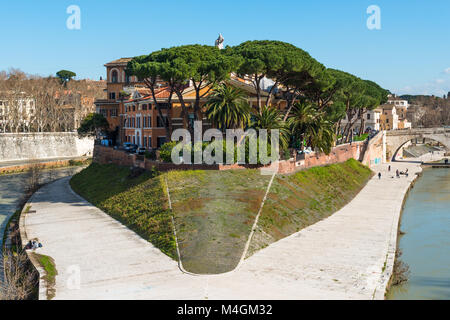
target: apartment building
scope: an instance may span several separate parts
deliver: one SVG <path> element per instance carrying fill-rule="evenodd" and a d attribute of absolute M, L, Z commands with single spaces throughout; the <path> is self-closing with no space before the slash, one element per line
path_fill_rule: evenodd
<path fill-rule="evenodd" d="M 396 113 L 398 117 L 397 129 L 410 129 L 411 127 L 411 122 L 408 121 L 407 118 L 408 109 L 410 106 L 408 101 L 400 98 L 395 95 L 389 95 L 388 98 L 387 104 L 395 106 L 396 112 Z"/>
<path fill-rule="evenodd" d="M 372 131 L 372 130 L 379 131 L 381 127 L 381 109 L 377 109 L 372 110 L 368 110 L 363 116 L 363 121 L 359 119 L 357 114 L 352 120 L 353 124 L 353 129 L 359 132 L 361 128 L 362 122 L 364 125 L 363 132 Z M 340 127 L 342 131 L 348 124 L 349 120 L 346 115 L 345 118 L 341 120 Z"/>
<path fill-rule="evenodd" d="M 385 104 L 378 107 L 381 111 L 380 122 L 381 130 L 397 130 L 398 128 L 399 120 L 397 112 L 395 105 L 391 104 Z"/>

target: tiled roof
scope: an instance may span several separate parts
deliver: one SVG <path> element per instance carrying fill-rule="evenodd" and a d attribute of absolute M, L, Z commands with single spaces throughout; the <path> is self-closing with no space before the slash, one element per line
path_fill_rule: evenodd
<path fill-rule="evenodd" d="M 396 105 L 390 104 L 382 104 L 384 105 L 380 105 L 380 108 L 384 109 L 382 110 L 388 109 L 386 110 L 391 110 L 396 107 L 394 106 Z"/>
<path fill-rule="evenodd" d="M 131 62 L 132 58 L 121 58 L 107 63 L 106 62 L 105 66 L 124 65 L 126 65 L 130 60 Z"/>
<path fill-rule="evenodd" d="M 167 86 L 163 88 L 157 89 L 155 91 L 155 95 L 157 99 L 165 99 L 169 98 L 170 90 Z M 139 93 L 145 95 L 143 98 L 137 99 L 136 100 L 137 101 L 142 101 L 153 100 L 153 97 L 151 93 L 150 89 L 144 88 L 139 88 L 137 89 Z M 134 102 L 135 100 L 131 99 L 128 100 L 124 102 L 127 103 Z"/>

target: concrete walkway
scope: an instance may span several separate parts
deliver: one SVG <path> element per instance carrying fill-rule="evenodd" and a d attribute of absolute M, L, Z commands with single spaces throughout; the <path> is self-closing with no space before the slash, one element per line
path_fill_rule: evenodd
<path fill-rule="evenodd" d="M 33 196 L 31 206 L 37 212 L 25 216 L 25 229 L 29 239 L 37 237 L 45 246 L 38 252 L 54 258 L 58 272 L 56 280 L 56 299 L 374 299 L 382 299 L 389 274 L 392 268 L 399 215 L 404 195 L 415 175 L 421 169 L 417 164 L 405 163 L 392 163 L 392 172 L 388 174 L 386 164 L 374 169 L 383 173 L 381 181 L 375 176 L 352 202 L 330 217 L 275 243 L 251 256 L 234 272 L 225 275 L 193 276 L 182 273 L 175 262 L 131 231 L 73 193 L 68 184 L 68 179 L 62 179 L 43 188 Z M 397 168 L 402 171 L 409 169 L 409 177 L 391 178 Z M 80 288 L 76 287 L 78 270 L 80 275 Z"/>

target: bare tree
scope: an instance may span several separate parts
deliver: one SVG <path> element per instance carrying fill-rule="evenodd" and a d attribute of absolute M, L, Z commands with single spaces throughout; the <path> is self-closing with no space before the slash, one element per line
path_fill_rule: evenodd
<path fill-rule="evenodd" d="M 35 192 L 39 187 L 41 183 L 42 177 L 43 166 L 41 164 L 37 163 L 33 163 L 29 168 L 27 171 L 25 188 L 25 193 L 27 194 Z"/>
<path fill-rule="evenodd" d="M 103 97 L 104 83 L 87 80 L 72 81 L 64 88 L 56 77 L 41 77 L 33 75 L 28 75 L 17 69 L 11 69 L 7 72 L 0 72 L 0 132 L 42 132 L 49 131 L 56 132 L 76 130 L 83 119 L 90 113 L 95 111 L 94 99 Z"/>
<path fill-rule="evenodd" d="M 4 270 L 4 277 L 2 285 L 0 289 L 0 300 L 25 300 L 30 299 L 30 297 L 35 290 L 38 282 L 38 272 L 32 267 L 25 251 L 21 250 L 20 252 L 14 252 L 8 251 L 3 254 Z"/>

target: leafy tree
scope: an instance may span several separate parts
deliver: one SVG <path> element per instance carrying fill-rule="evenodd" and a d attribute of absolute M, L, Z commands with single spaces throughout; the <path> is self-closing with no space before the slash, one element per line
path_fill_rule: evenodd
<path fill-rule="evenodd" d="M 206 95 L 215 85 L 228 77 L 233 68 L 236 63 L 236 58 L 222 54 L 219 49 L 211 46 L 201 45 L 185 45 L 156 51 L 146 56 L 137 57 L 128 63 L 128 72 L 136 76 L 145 82 L 152 92 L 157 108 L 159 109 L 155 93 L 159 81 L 165 82 L 170 89 L 170 99 L 173 93 L 177 96 L 182 108 L 185 125 L 189 127 L 188 114 L 187 107 L 183 95 L 187 87 L 192 83 L 195 91 L 194 113 L 196 118 L 201 118 L 200 99 Z"/>
<path fill-rule="evenodd" d="M 345 111 L 348 121 L 344 129 L 343 135 L 344 135 L 347 142 L 350 138 L 350 133 L 354 124 L 357 120 L 362 107 L 366 101 L 364 99 L 365 84 L 360 78 L 342 71 L 333 69 L 329 69 L 330 74 L 338 81 L 339 85 L 338 89 L 335 94 L 333 102 L 345 105 Z"/>
<path fill-rule="evenodd" d="M 262 114 L 261 91 L 262 93 L 261 81 L 265 76 L 271 79 L 275 82 L 270 91 L 265 104 L 268 105 L 274 92 L 278 85 L 286 82 L 287 78 L 294 73 L 298 73 L 304 75 L 312 71 L 317 63 L 308 53 L 298 48 L 291 44 L 279 41 L 272 41 L 267 40 L 263 41 L 247 41 L 235 47 L 226 49 L 226 53 L 232 55 L 237 56 L 240 62 L 237 72 L 240 76 L 250 78 L 256 91 L 258 108 L 258 112 Z"/>
<path fill-rule="evenodd" d="M 103 115 L 95 113 L 91 113 L 83 120 L 80 126 L 77 131 L 80 136 L 97 136 L 102 132 L 106 132 L 109 128 L 109 124 L 107 120 Z"/>
<path fill-rule="evenodd" d="M 76 76 L 76 73 L 75 73 L 71 71 L 65 70 L 61 70 L 56 73 L 56 74 L 59 79 L 60 79 L 62 85 L 63 83 L 65 87 L 67 84 L 72 78 Z"/>
<path fill-rule="evenodd" d="M 221 84 L 213 91 L 206 104 L 206 117 L 221 129 L 230 129 L 245 128 L 250 123 L 251 113 L 251 107 L 246 99 L 246 95 L 241 89 L 225 84 Z"/>

